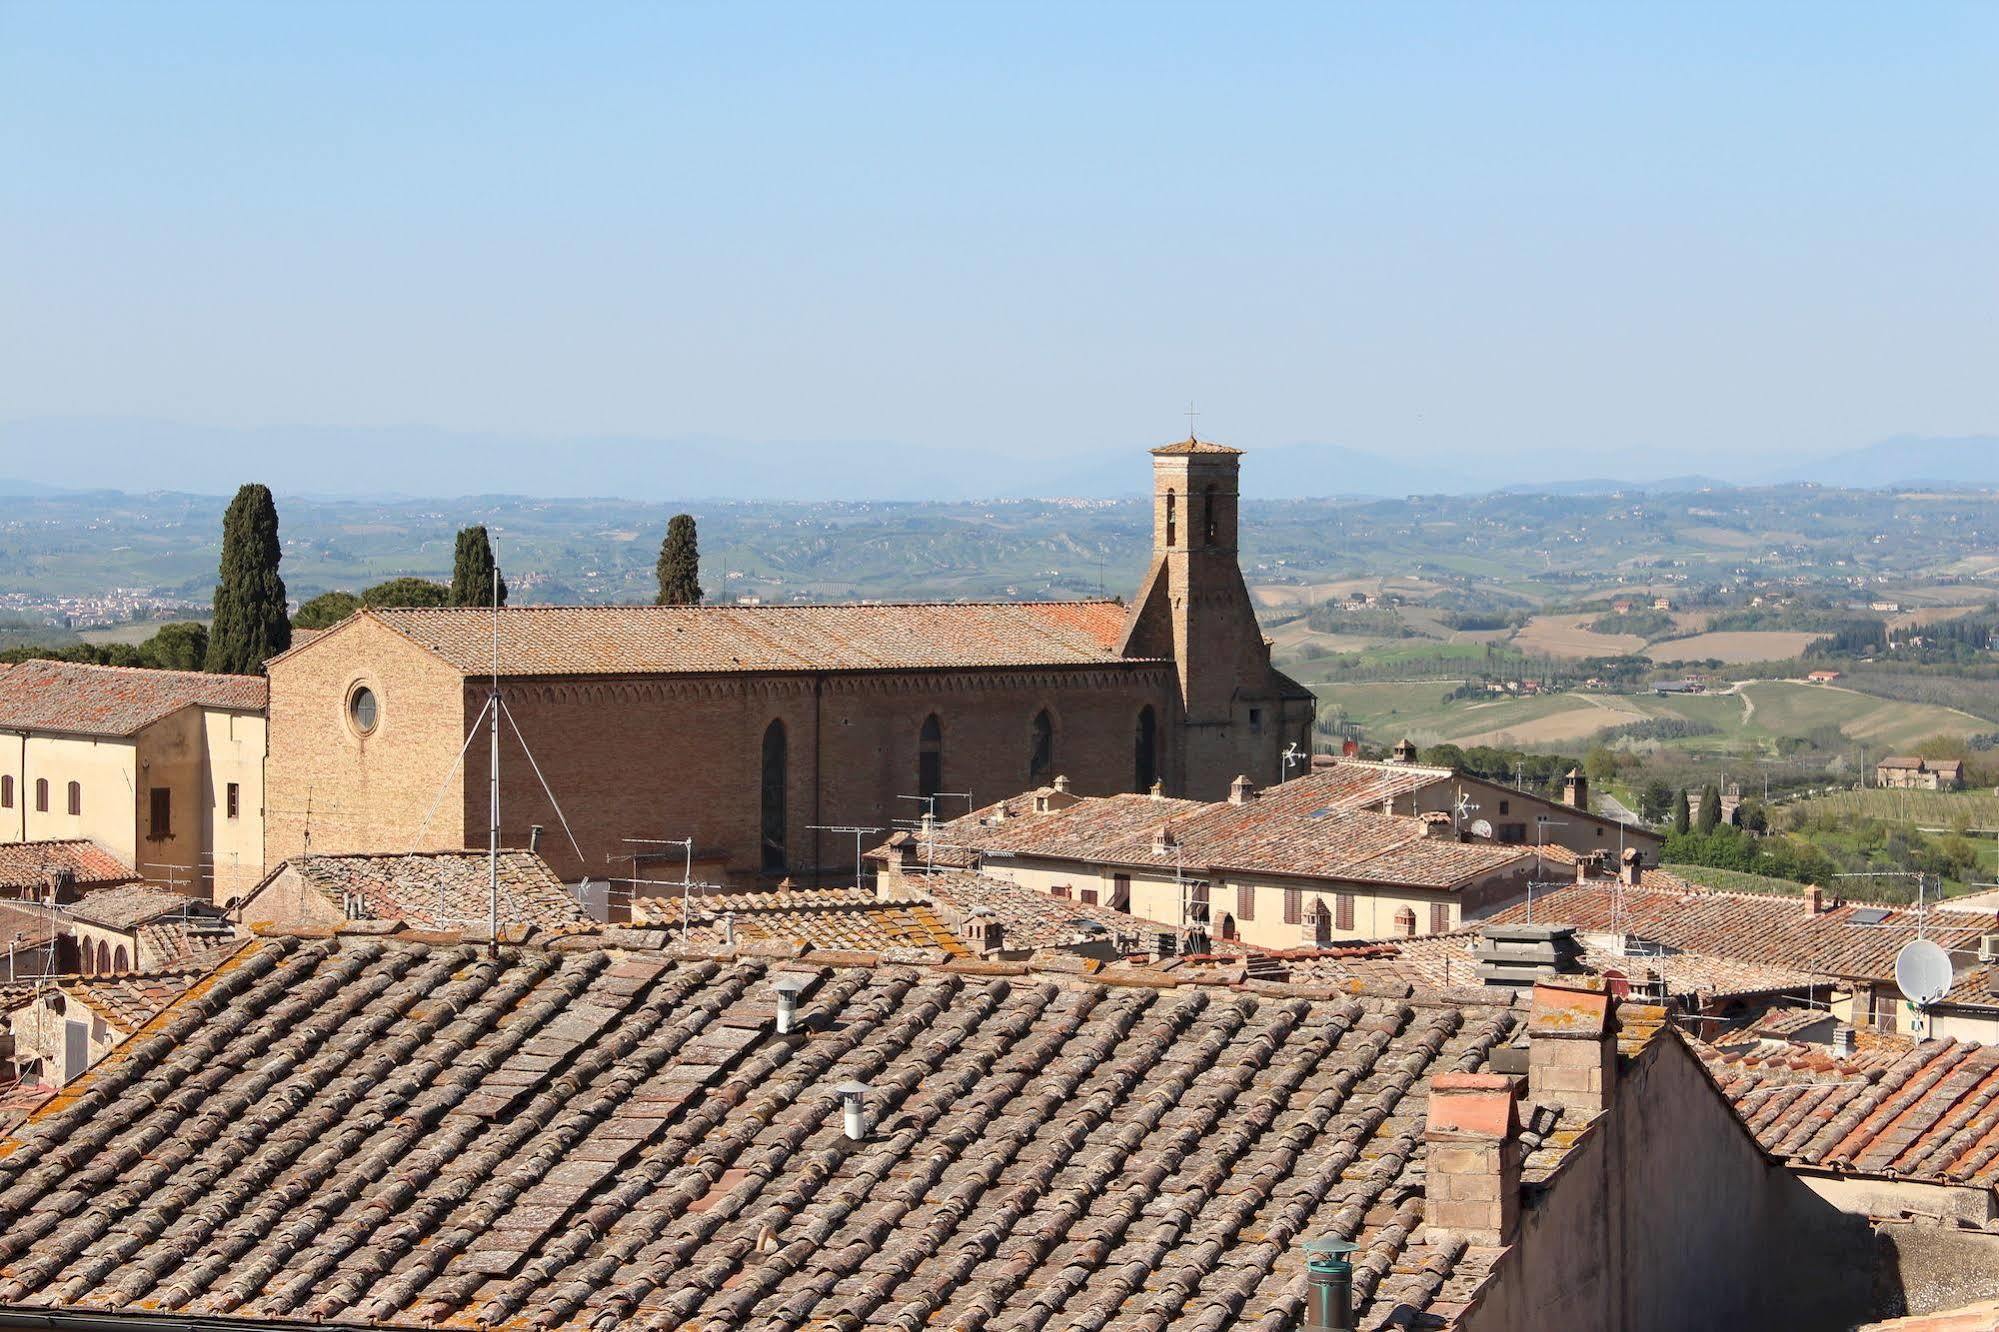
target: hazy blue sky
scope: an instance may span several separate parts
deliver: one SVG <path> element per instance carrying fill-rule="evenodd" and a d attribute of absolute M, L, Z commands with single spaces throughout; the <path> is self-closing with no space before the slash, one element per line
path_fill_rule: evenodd
<path fill-rule="evenodd" d="M 1545 455 L 1551 476 L 1666 471 L 1854 447 L 1889 435 L 1999 432 L 1999 5 L 881 5 L 6 3 L 0 14 L 0 417 L 139 417 L 217 425 L 410 425 L 515 433 L 872 440 L 1017 450 L 1033 459 L 1184 434 L 1186 400 L 1200 404 L 1202 433 L 1251 447 L 1319 440 L 1400 456 Z M 39 459 L 0 457 L 0 474 L 35 474 Z"/>

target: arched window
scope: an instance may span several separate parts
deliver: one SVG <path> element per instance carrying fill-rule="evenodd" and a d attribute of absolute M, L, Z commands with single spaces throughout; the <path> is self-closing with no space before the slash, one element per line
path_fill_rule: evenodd
<path fill-rule="evenodd" d="M 940 718 L 934 713 L 927 716 L 920 728 L 917 783 L 917 795 L 927 798 L 934 797 L 942 790 L 942 739 Z"/>
<path fill-rule="evenodd" d="M 1225 941 L 1236 941 L 1239 937 L 1235 916 L 1231 914 L 1224 914 L 1220 924 L 1220 938 Z"/>
<path fill-rule="evenodd" d="M 14 777 L 10 775 L 0 775 L 0 807 L 9 808 L 14 807 Z"/>
<path fill-rule="evenodd" d="M 1165 545 L 1170 548 L 1177 544 L 1177 498 L 1175 492 L 1170 489 L 1166 492 L 1165 509 Z"/>
<path fill-rule="evenodd" d="M 781 720 L 773 720 L 764 733 L 761 754 L 761 868 L 766 872 L 782 872 L 787 866 L 787 815 L 788 759 L 786 730 Z"/>
<path fill-rule="evenodd" d="M 1032 723 L 1031 750 L 1029 777 L 1030 783 L 1038 785 L 1047 781 L 1054 775 L 1055 753 L 1055 739 L 1054 724 L 1048 711 L 1044 709 L 1037 713 Z"/>
<path fill-rule="evenodd" d="M 1156 743 L 1156 720 L 1154 709 L 1146 704 L 1138 714 L 1134 744 L 1134 788 L 1141 793 L 1148 792 L 1158 778 Z"/>
<path fill-rule="evenodd" d="M 96 968 L 99 973 L 108 972 L 111 968 L 111 954 L 108 944 L 104 941 L 100 940 L 97 945 L 96 952 L 97 963 Z"/>
<path fill-rule="evenodd" d="M 1216 487 L 1212 483 L 1205 488 L 1203 496 L 1203 519 L 1204 541 L 1207 546 L 1217 545 L 1219 531 L 1218 522 Z"/>
<path fill-rule="evenodd" d="M 112 969 L 116 972 L 124 972 L 129 970 L 129 961 L 126 948 L 121 944 L 116 948 L 112 962 Z"/>
<path fill-rule="evenodd" d="M 80 783 L 76 781 L 70 781 L 67 785 L 67 811 L 70 816 L 77 816 L 81 814 L 81 792 Z"/>
<path fill-rule="evenodd" d="M 37 778 L 35 786 L 35 804 L 36 812 L 45 813 L 49 811 L 49 785 L 46 778 Z"/>

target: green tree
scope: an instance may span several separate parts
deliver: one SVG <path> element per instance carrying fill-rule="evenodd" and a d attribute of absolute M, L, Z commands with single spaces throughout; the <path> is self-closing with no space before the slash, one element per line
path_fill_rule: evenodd
<path fill-rule="evenodd" d="M 1691 818 L 1688 798 L 1685 788 L 1681 788 L 1675 794 L 1672 807 L 1671 820 L 1672 833 L 1676 836 L 1683 836 L 1689 832 L 1691 827 Z"/>
<path fill-rule="evenodd" d="M 698 539 L 695 520 L 691 515 L 682 513 L 671 517 L 656 566 L 658 585 L 657 605 L 689 605 L 701 603 L 703 593 L 699 581 Z"/>
<path fill-rule="evenodd" d="M 1718 788 L 1711 783 L 1703 787 L 1696 826 L 1701 835 L 1711 834 L 1721 823 L 1721 800 Z"/>
<path fill-rule="evenodd" d="M 1661 779 L 1652 779 L 1639 793 L 1641 818 L 1650 823 L 1657 823 L 1666 819 L 1673 809 L 1674 795 L 1672 788 Z"/>
<path fill-rule="evenodd" d="M 242 485 L 224 516 L 219 580 L 214 595 L 212 623 L 203 668 L 210 672 L 248 674 L 259 672 L 264 661 L 289 647 L 291 639 L 285 584 L 278 571 L 281 558 L 277 512 L 270 490 L 260 483 Z"/>
<path fill-rule="evenodd" d="M 400 577 L 366 588 L 361 594 L 362 604 L 372 608 L 432 608 L 452 605 L 451 588 L 441 583 L 414 577 Z"/>
<path fill-rule="evenodd" d="M 196 621 L 165 624 L 140 647 L 140 655 L 148 664 L 157 668 L 187 671 L 200 671 L 206 658 L 209 639 L 208 627 Z"/>
<path fill-rule="evenodd" d="M 498 569 L 487 529 L 483 524 L 463 528 L 457 535 L 449 603 L 458 606 L 491 606 L 497 592 L 497 604 L 504 606 L 507 600 L 507 584 Z"/>
<path fill-rule="evenodd" d="M 1591 747 L 1584 756 L 1583 771 L 1593 786 L 1603 787 L 1615 779 L 1619 766 L 1617 754 L 1606 746 L 1600 744 Z"/>
<path fill-rule="evenodd" d="M 362 607 L 362 598 L 354 593 L 342 590 L 333 590 L 321 594 L 303 603 L 293 618 L 294 629 L 327 629 L 338 623 Z"/>

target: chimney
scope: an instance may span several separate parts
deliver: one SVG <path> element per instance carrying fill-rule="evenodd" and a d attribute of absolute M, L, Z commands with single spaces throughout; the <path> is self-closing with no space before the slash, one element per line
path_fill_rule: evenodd
<path fill-rule="evenodd" d="M 1228 800 L 1230 804 L 1240 806 L 1257 797 L 1257 791 L 1246 775 L 1239 774 L 1231 783 Z"/>
<path fill-rule="evenodd" d="M 1439 839 L 1453 839 L 1455 835 L 1452 815 L 1442 811 L 1427 811 L 1419 816 L 1425 837 Z"/>
<path fill-rule="evenodd" d="M 1170 855 L 1177 849 L 1178 843 L 1168 822 L 1160 825 L 1153 842 L 1152 850 L 1155 855 Z"/>
<path fill-rule="evenodd" d="M 1432 1079 L 1424 1140 L 1428 1147 L 1425 1209 L 1425 1243 L 1441 1249 L 1454 1237 L 1477 1247 L 1498 1247 L 1510 1243 L 1518 1213 L 1522 1156 L 1513 1080 L 1499 1073 L 1444 1073 Z"/>
<path fill-rule="evenodd" d="M 1417 748 L 1412 740 L 1406 737 L 1396 743 L 1392 751 L 1392 761 L 1399 764 L 1415 764 L 1417 757 Z"/>
<path fill-rule="evenodd" d="M 869 1085 L 856 1081 L 847 1081 L 835 1088 L 843 1104 L 845 1137 L 853 1141 L 863 1141 L 866 1136 L 866 1125 L 864 1112 L 865 1098 L 873 1090 Z"/>
<path fill-rule="evenodd" d="M 806 977 L 795 972 L 784 972 L 773 979 L 772 986 L 777 995 L 777 1009 L 775 1029 L 778 1034 L 789 1034 L 796 1026 L 799 995 L 810 984 Z"/>
<path fill-rule="evenodd" d="M 735 947 L 734 928 L 735 914 L 724 912 L 721 917 L 723 940 L 723 945 L 726 949 Z"/>
<path fill-rule="evenodd" d="M 1335 1239 L 1307 1240 L 1301 1247 L 1307 1252 L 1307 1305 L 1304 1332 L 1353 1332 L 1352 1289 L 1353 1270 L 1350 1256 L 1358 1247 L 1353 1243 Z"/>
<path fill-rule="evenodd" d="M 1057 774 L 1053 782 L 1053 787 L 1056 793 L 1068 794 L 1070 788 L 1070 783 L 1066 775 Z"/>
<path fill-rule="evenodd" d="M 1588 778 L 1579 768 L 1570 770 L 1566 775 L 1564 781 L 1564 803 L 1575 809 L 1588 811 Z"/>
<path fill-rule="evenodd" d="M 1562 1106 L 1567 1117 L 1575 1121 L 1599 1114 L 1608 1104 L 1616 1073 L 1616 1049 L 1611 998 L 1605 991 L 1578 989 L 1538 983 L 1534 986 L 1529 1024 L 1529 1091 L 1537 1102 Z"/>
<path fill-rule="evenodd" d="M 1164 801 L 1163 780 L 1155 779 L 1149 789 L 1149 795 L 1154 800 Z"/>
<path fill-rule="evenodd" d="M 542 825 L 536 824 L 530 827 L 528 850 L 532 853 L 538 854 L 544 830 Z"/>
<path fill-rule="evenodd" d="M 1640 886 L 1643 872 L 1642 853 L 1635 847 L 1629 847 L 1622 852 L 1620 879 L 1625 886 L 1634 888 Z"/>
<path fill-rule="evenodd" d="M 1856 1038 L 1854 1028 L 1846 1023 L 1835 1026 L 1832 1034 L 1831 1047 L 1832 1054 L 1836 1057 L 1845 1058 L 1853 1056 L 1856 1050 Z"/>
<path fill-rule="evenodd" d="M 1815 916 L 1822 913 L 1825 909 L 1823 888 L 1816 884 L 1806 885 L 1803 895 L 1806 916 Z"/>

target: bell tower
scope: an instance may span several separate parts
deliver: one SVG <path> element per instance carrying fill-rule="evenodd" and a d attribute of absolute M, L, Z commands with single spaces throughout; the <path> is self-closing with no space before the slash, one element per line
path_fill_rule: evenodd
<path fill-rule="evenodd" d="M 1283 779 L 1277 756 L 1287 741 L 1299 738 L 1296 726 L 1287 726 L 1286 700 L 1277 696 L 1274 673 L 1238 562 L 1240 450 L 1192 437 L 1152 450 L 1154 539 L 1151 566 L 1128 619 L 1122 650 L 1125 656 L 1171 658 L 1177 677 L 1179 722 L 1165 781 L 1172 794 L 1199 799 L 1221 799 L 1235 778 L 1246 775 L 1260 785 Z"/>

